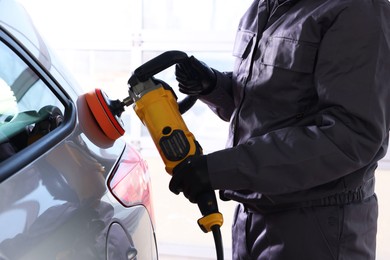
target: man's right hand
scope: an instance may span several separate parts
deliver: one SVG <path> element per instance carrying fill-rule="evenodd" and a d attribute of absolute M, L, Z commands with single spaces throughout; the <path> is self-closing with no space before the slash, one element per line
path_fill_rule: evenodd
<path fill-rule="evenodd" d="M 189 95 L 205 95 L 209 93 L 214 89 L 216 82 L 216 76 L 213 70 L 204 63 L 198 60 L 193 56 L 191 56 L 188 61 L 184 63 L 176 64 L 176 68 L 175 72 L 176 78 L 179 84 L 179 90 L 183 93 Z"/>

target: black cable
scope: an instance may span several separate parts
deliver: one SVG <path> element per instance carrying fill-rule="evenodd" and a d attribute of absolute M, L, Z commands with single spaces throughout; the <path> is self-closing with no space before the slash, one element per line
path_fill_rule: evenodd
<path fill-rule="evenodd" d="M 215 225 L 211 227 L 211 229 L 213 234 L 215 245 L 217 257 L 217 260 L 223 260 L 224 258 L 223 246 L 222 241 L 222 237 L 220 229 L 220 226 L 216 225 Z"/>

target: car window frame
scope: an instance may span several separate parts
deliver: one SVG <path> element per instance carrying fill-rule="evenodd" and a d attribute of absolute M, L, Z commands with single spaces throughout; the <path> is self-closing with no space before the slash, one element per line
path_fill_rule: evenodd
<path fill-rule="evenodd" d="M 25 48 L 23 44 L 14 37 L 12 35 L 9 31 L 2 26 L 0 26 L 0 41 L 13 51 L 46 85 L 64 106 L 64 120 L 61 125 L 57 127 L 55 131 L 49 133 L 42 138 L 10 157 L 0 163 L 0 183 L 13 175 L 44 154 L 50 149 L 63 140 L 72 132 L 76 125 L 76 109 L 75 105 L 71 99 L 61 86 L 45 67 L 32 55 L 30 51 Z"/>

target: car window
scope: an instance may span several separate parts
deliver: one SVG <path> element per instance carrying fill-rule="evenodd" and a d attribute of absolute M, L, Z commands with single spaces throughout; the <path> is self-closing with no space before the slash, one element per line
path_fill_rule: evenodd
<path fill-rule="evenodd" d="M 0 140 L 0 162 L 8 158 L 36 141 L 55 129 L 63 121 L 64 106 L 54 94 L 32 69 L 15 53 L 7 46 L 0 41 Z"/>

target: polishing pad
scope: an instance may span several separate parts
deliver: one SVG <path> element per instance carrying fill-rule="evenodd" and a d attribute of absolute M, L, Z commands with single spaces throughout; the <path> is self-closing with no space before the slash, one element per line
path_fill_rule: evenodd
<path fill-rule="evenodd" d="M 102 129 L 106 136 L 113 140 L 115 140 L 122 136 L 126 132 L 121 124 L 120 119 L 115 116 L 111 111 L 109 105 L 109 101 L 107 97 L 104 92 L 99 89 L 95 89 L 94 91 L 89 92 L 85 94 L 85 98 L 90 109 L 101 129 Z"/>

